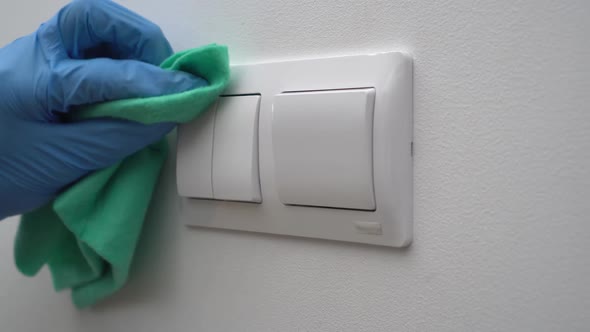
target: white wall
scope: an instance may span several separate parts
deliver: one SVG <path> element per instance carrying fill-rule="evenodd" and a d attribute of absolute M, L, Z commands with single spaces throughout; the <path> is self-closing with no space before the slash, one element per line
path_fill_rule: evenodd
<path fill-rule="evenodd" d="M 415 242 L 409 250 L 394 250 L 338 243 L 229 232 L 185 229 L 178 221 L 172 165 L 168 168 L 148 222 L 133 280 L 119 295 L 95 309 L 79 312 L 72 308 L 67 294 L 53 294 L 47 273 L 31 280 L 19 275 L 13 267 L 11 250 L 16 221 L 0 223 L 0 330 L 10 332 L 139 331 L 585 331 L 590 327 L 590 42 L 590 2 L 583 0 L 412 1 L 408 0 L 279 0 L 183 0 L 153 1 L 130 0 L 123 3 L 161 24 L 178 50 L 214 41 L 229 44 L 235 63 L 404 48 L 415 55 Z M 57 9 L 63 1 L 20 0 L 0 4 L 0 44 L 28 32 Z"/>

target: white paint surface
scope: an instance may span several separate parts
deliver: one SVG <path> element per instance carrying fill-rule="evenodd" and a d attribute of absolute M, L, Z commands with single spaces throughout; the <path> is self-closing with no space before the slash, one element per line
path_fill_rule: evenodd
<path fill-rule="evenodd" d="M 13 219 L 0 224 L 0 329 L 7 332 L 189 331 L 586 331 L 590 325 L 590 112 L 590 46 L 587 37 L 590 26 L 590 3 L 584 0 L 557 1 L 541 0 L 456 1 L 324 0 L 320 1 L 232 0 L 202 1 L 190 0 L 150 1 L 132 0 L 124 3 L 161 24 L 177 49 L 214 41 L 230 45 L 235 63 L 404 48 L 415 56 L 415 240 L 407 251 L 319 241 L 206 230 L 188 230 L 178 222 L 172 164 L 167 169 L 144 233 L 132 281 L 118 296 L 91 310 L 76 312 L 71 306 L 67 294 L 53 294 L 47 272 L 32 280 L 21 276 L 13 268 L 11 247 L 16 225 Z M 0 45 L 34 29 L 42 19 L 49 17 L 63 2 L 23 0 L 0 4 Z"/>

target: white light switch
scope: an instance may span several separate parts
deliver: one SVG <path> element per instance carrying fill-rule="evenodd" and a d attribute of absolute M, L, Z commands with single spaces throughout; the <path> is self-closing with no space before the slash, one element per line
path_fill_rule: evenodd
<path fill-rule="evenodd" d="M 214 199 L 253 202 L 261 202 L 261 196 L 258 161 L 258 115 L 260 99 L 260 95 L 251 95 L 249 96 L 238 96 L 224 97 L 219 100 L 216 114 L 213 147 L 212 179 L 213 187 L 213 195 Z"/>
<path fill-rule="evenodd" d="M 179 192 L 181 196 L 180 217 L 186 225 L 345 241 L 397 247 L 407 246 L 412 242 L 413 188 L 412 137 L 413 81 L 412 58 L 401 51 L 369 54 L 238 65 L 232 65 L 231 82 L 210 112 L 191 123 L 180 126 L 177 161 Z"/>
<path fill-rule="evenodd" d="M 212 176 L 212 164 L 213 142 L 215 111 L 218 103 L 214 103 L 207 112 L 201 115 L 196 119 L 186 124 L 181 125 L 178 130 L 177 171 L 177 184 L 179 195 L 186 197 L 212 199 L 213 197 Z"/>
<path fill-rule="evenodd" d="M 368 210 L 375 210 L 373 178 L 373 115 L 375 90 L 371 88 L 362 89 L 285 93 L 275 96 L 272 121 L 272 134 L 276 181 L 280 200 L 285 204 Z"/>

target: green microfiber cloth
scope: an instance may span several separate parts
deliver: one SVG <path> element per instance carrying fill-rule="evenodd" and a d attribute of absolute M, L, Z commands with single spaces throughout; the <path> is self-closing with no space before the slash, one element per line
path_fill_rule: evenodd
<path fill-rule="evenodd" d="M 73 303 L 80 308 L 87 307 L 119 290 L 127 280 L 130 267 L 149 203 L 167 153 L 166 141 L 162 140 L 130 156 L 113 166 L 90 174 L 59 195 L 52 203 L 22 216 L 15 244 L 15 259 L 18 269 L 25 275 L 34 276 L 46 263 L 50 270 L 56 291 L 71 288 Z M 76 119 L 107 117 L 123 118 L 147 124 L 161 122 L 187 122 L 204 112 L 224 90 L 229 80 L 229 60 L 226 46 L 210 45 L 174 54 L 160 65 L 165 69 L 185 71 L 204 78 L 209 82 L 208 86 L 181 93 L 165 96 L 114 101 L 90 106 L 76 112 Z"/>

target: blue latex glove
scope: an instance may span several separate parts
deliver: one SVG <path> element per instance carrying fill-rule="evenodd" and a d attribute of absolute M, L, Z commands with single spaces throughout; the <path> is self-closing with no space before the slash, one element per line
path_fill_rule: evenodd
<path fill-rule="evenodd" d="M 173 52 L 159 27 L 134 13 L 108 0 L 81 0 L 72 2 L 31 35 L 21 38 L 0 49 L 0 220 L 8 216 L 30 211 L 47 203 L 68 186 L 91 171 L 107 167 L 161 138 L 173 128 L 174 124 L 143 125 L 133 122 L 106 118 L 73 123 L 67 121 L 67 113 L 76 111 L 77 106 L 118 99 L 154 96 L 180 92 L 208 84 L 203 79 L 181 72 L 164 71 L 157 66 Z"/>

